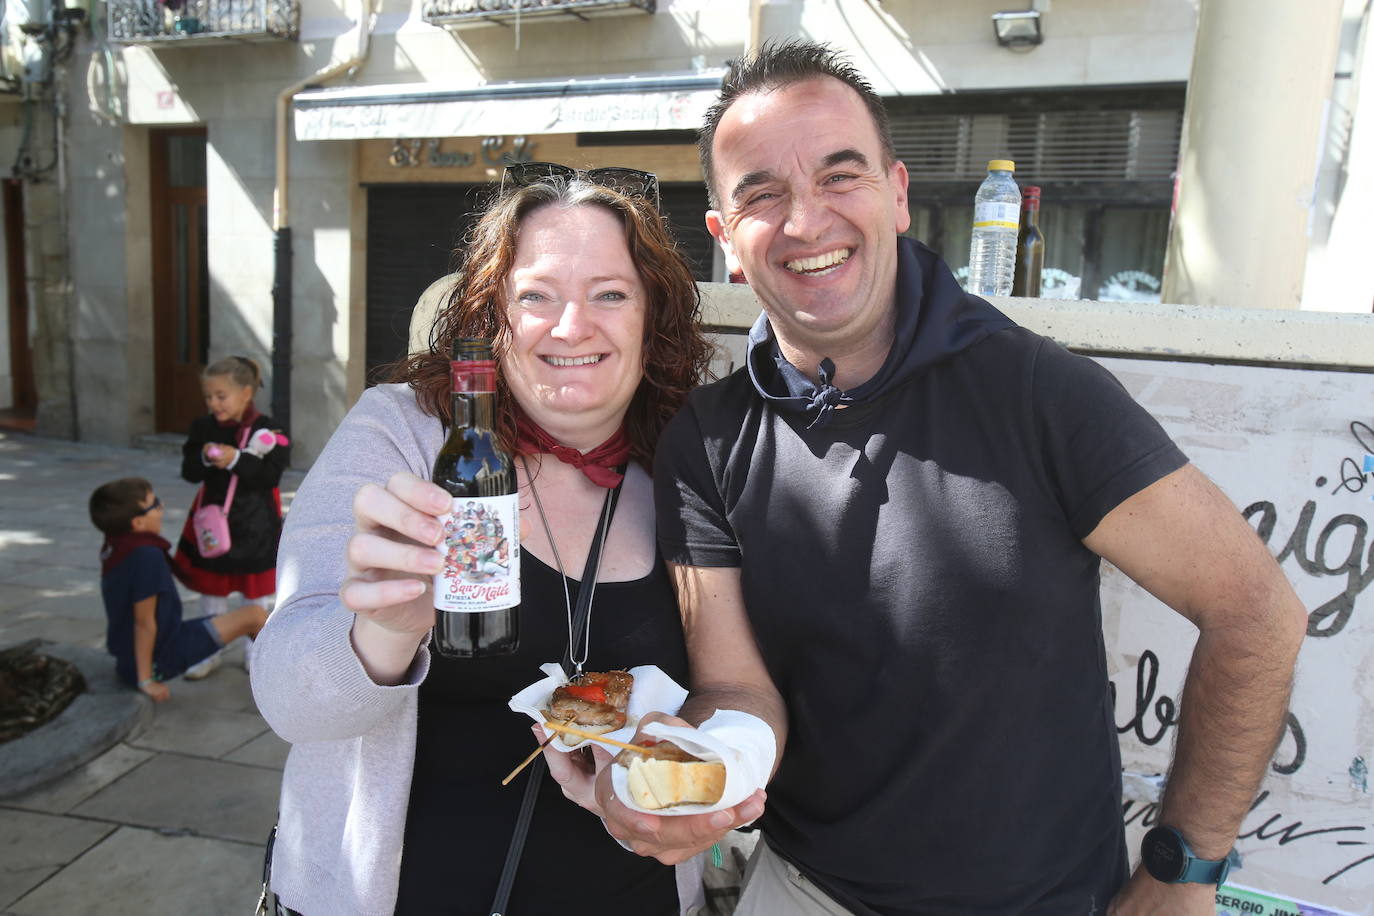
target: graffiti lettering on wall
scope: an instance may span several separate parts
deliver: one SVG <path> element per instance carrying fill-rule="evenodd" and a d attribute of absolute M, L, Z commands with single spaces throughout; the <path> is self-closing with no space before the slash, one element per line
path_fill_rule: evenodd
<path fill-rule="evenodd" d="M 507 138 L 499 136 L 485 137 L 480 141 L 479 152 L 462 150 L 442 151 L 443 140 L 436 138 L 426 140 L 416 139 L 395 139 L 387 160 L 392 167 L 402 168 L 426 165 L 432 167 L 466 167 L 474 164 L 479 154 L 483 163 L 490 166 L 499 167 L 533 160 L 534 143 L 525 136 L 514 137 L 507 144 Z"/>
<path fill-rule="evenodd" d="M 1336 513 L 1323 525 L 1313 544 L 1312 536 L 1318 505 L 1315 499 L 1304 504 L 1289 540 L 1276 556 L 1281 564 L 1291 555 L 1303 572 L 1315 578 L 1344 577 L 1344 590 L 1309 612 L 1308 635 L 1316 637 L 1333 637 L 1344 629 L 1354 611 L 1357 597 L 1374 581 L 1374 542 L 1369 541 L 1368 523 L 1363 517 L 1348 513 Z M 1359 493 L 1374 476 L 1374 428 L 1357 420 L 1349 425 L 1353 447 L 1365 451 L 1361 457 L 1343 456 L 1337 470 L 1339 481 L 1329 495 Z M 1247 520 L 1252 520 L 1262 541 L 1273 549 L 1270 543 L 1280 515 L 1274 502 L 1261 500 L 1253 503 L 1242 512 Z M 1346 532 L 1351 536 L 1345 555 L 1330 556 L 1332 545 L 1343 545 Z M 1314 484 L 1323 490 L 1332 481 L 1320 475 Z"/>
<path fill-rule="evenodd" d="M 1343 490 L 1354 493 L 1362 491 L 1367 480 L 1374 476 L 1374 428 L 1360 421 L 1353 421 L 1348 428 L 1356 444 L 1365 451 L 1360 459 L 1348 456 L 1342 458 L 1339 469 L 1340 479 L 1332 493 L 1337 493 Z M 1319 487 L 1325 484 L 1319 479 Z"/>
<path fill-rule="evenodd" d="M 1141 655 L 1136 667 L 1136 692 L 1133 705 L 1133 716 L 1126 723 L 1117 725 L 1118 735 L 1133 731 L 1140 742 L 1147 746 L 1157 745 L 1177 720 L 1177 703 L 1173 698 L 1162 694 L 1156 699 L 1155 695 L 1160 664 L 1155 653 L 1147 648 Z M 1114 705 L 1117 697 L 1115 682 L 1108 682 L 1111 700 Z"/>
<path fill-rule="evenodd" d="M 1342 824 L 1305 828 L 1303 822 L 1281 811 L 1270 812 L 1268 804 L 1270 792 L 1266 789 L 1257 796 L 1237 837 L 1237 841 L 1246 841 L 1246 851 L 1252 853 L 1266 845 L 1281 848 L 1297 843 L 1319 844 L 1333 849 L 1329 871 L 1322 879 L 1323 884 L 1329 885 L 1359 869 L 1374 868 L 1374 854 L 1365 852 L 1374 842 L 1374 825 Z M 1145 803 L 1129 800 L 1123 803 L 1123 817 L 1127 827 L 1137 822 L 1146 829 L 1157 825 L 1160 805 L 1155 802 Z"/>
<path fill-rule="evenodd" d="M 1160 663 L 1157 655 L 1147 648 L 1141 654 L 1136 667 L 1136 688 L 1134 700 L 1131 707 L 1132 715 L 1126 722 L 1116 724 L 1118 734 L 1134 733 L 1136 739 L 1145 746 L 1153 746 L 1159 743 L 1178 722 L 1177 701 L 1163 692 L 1156 696 Z M 1298 771 L 1306 760 L 1307 739 L 1298 718 L 1291 711 L 1287 717 L 1285 728 L 1272 768 L 1275 773 L 1290 775 Z M 1114 707 L 1117 699 L 1117 685 L 1109 681 L 1108 685 L 1110 697 Z"/>

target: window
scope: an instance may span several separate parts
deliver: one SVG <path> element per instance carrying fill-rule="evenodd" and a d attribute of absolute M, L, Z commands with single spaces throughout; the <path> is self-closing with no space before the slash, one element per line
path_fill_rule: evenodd
<path fill-rule="evenodd" d="M 1048 298 L 1089 298 L 1132 301 L 1158 301 L 1182 123 L 1184 92 L 1182 86 L 1125 90 L 1091 89 L 1020 93 L 968 93 L 887 99 L 896 150 L 910 173 L 911 234 L 939 252 L 961 280 L 967 275 L 973 199 L 991 158 L 1010 158 L 1017 162 L 1017 183 L 1042 187 L 1041 227 L 1047 238 L 1042 295 Z"/>

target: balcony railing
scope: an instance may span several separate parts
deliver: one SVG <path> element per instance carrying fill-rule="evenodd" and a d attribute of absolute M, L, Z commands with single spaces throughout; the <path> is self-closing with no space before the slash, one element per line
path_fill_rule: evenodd
<path fill-rule="evenodd" d="M 431 24 L 457 28 L 514 22 L 518 17 L 522 19 L 588 19 L 593 17 L 655 12 L 656 0 L 424 0 L 422 17 Z"/>
<path fill-rule="evenodd" d="M 298 33 L 300 10 L 298 0 L 108 0 L 109 39 L 124 44 L 187 42 L 205 44 L 233 41 L 294 40 Z"/>

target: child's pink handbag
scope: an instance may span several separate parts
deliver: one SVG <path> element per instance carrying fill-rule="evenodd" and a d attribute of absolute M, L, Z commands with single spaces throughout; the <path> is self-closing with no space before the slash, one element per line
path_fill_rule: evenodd
<path fill-rule="evenodd" d="M 205 489 L 203 485 L 198 492 L 192 507 L 191 525 L 198 551 L 202 558 L 210 559 L 221 556 L 229 552 L 231 544 L 228 516 L 236 490 L 237 474 L 232 474 L 223 506 L 215 505 L 200 505 Z M 251 434 L 251 430 L 245 430 L 239 444 L 241 451 Z"/>

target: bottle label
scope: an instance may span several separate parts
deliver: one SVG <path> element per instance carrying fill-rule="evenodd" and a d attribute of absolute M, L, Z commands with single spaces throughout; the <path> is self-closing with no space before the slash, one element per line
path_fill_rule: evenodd
<path fill-rule="evenodd" d="M 975 206 L 973 228 L 1006 228 L 1014 230 L 1019 229 L 1019 205 L 1012 203 L 988 202 L 977 202 Z"/>
<path fill-rule="evenodd" d="M 457 497 L 453 499 L 451 511 L 440 518 L 445 536 L 437 548 L 445 559 L 444 568 L 434 577 L 434 603 L 437 610 L 459 613 L 480 613 L 506 609 L 520 604 L 518 496 L 511 494 L 491 497 Z"/>
<path fill-rule="evenodd" d="M 495 393 L 496 387 L 495 362 L 489 361 L 451 361 L 451 392 L 456 393 Z"/>

